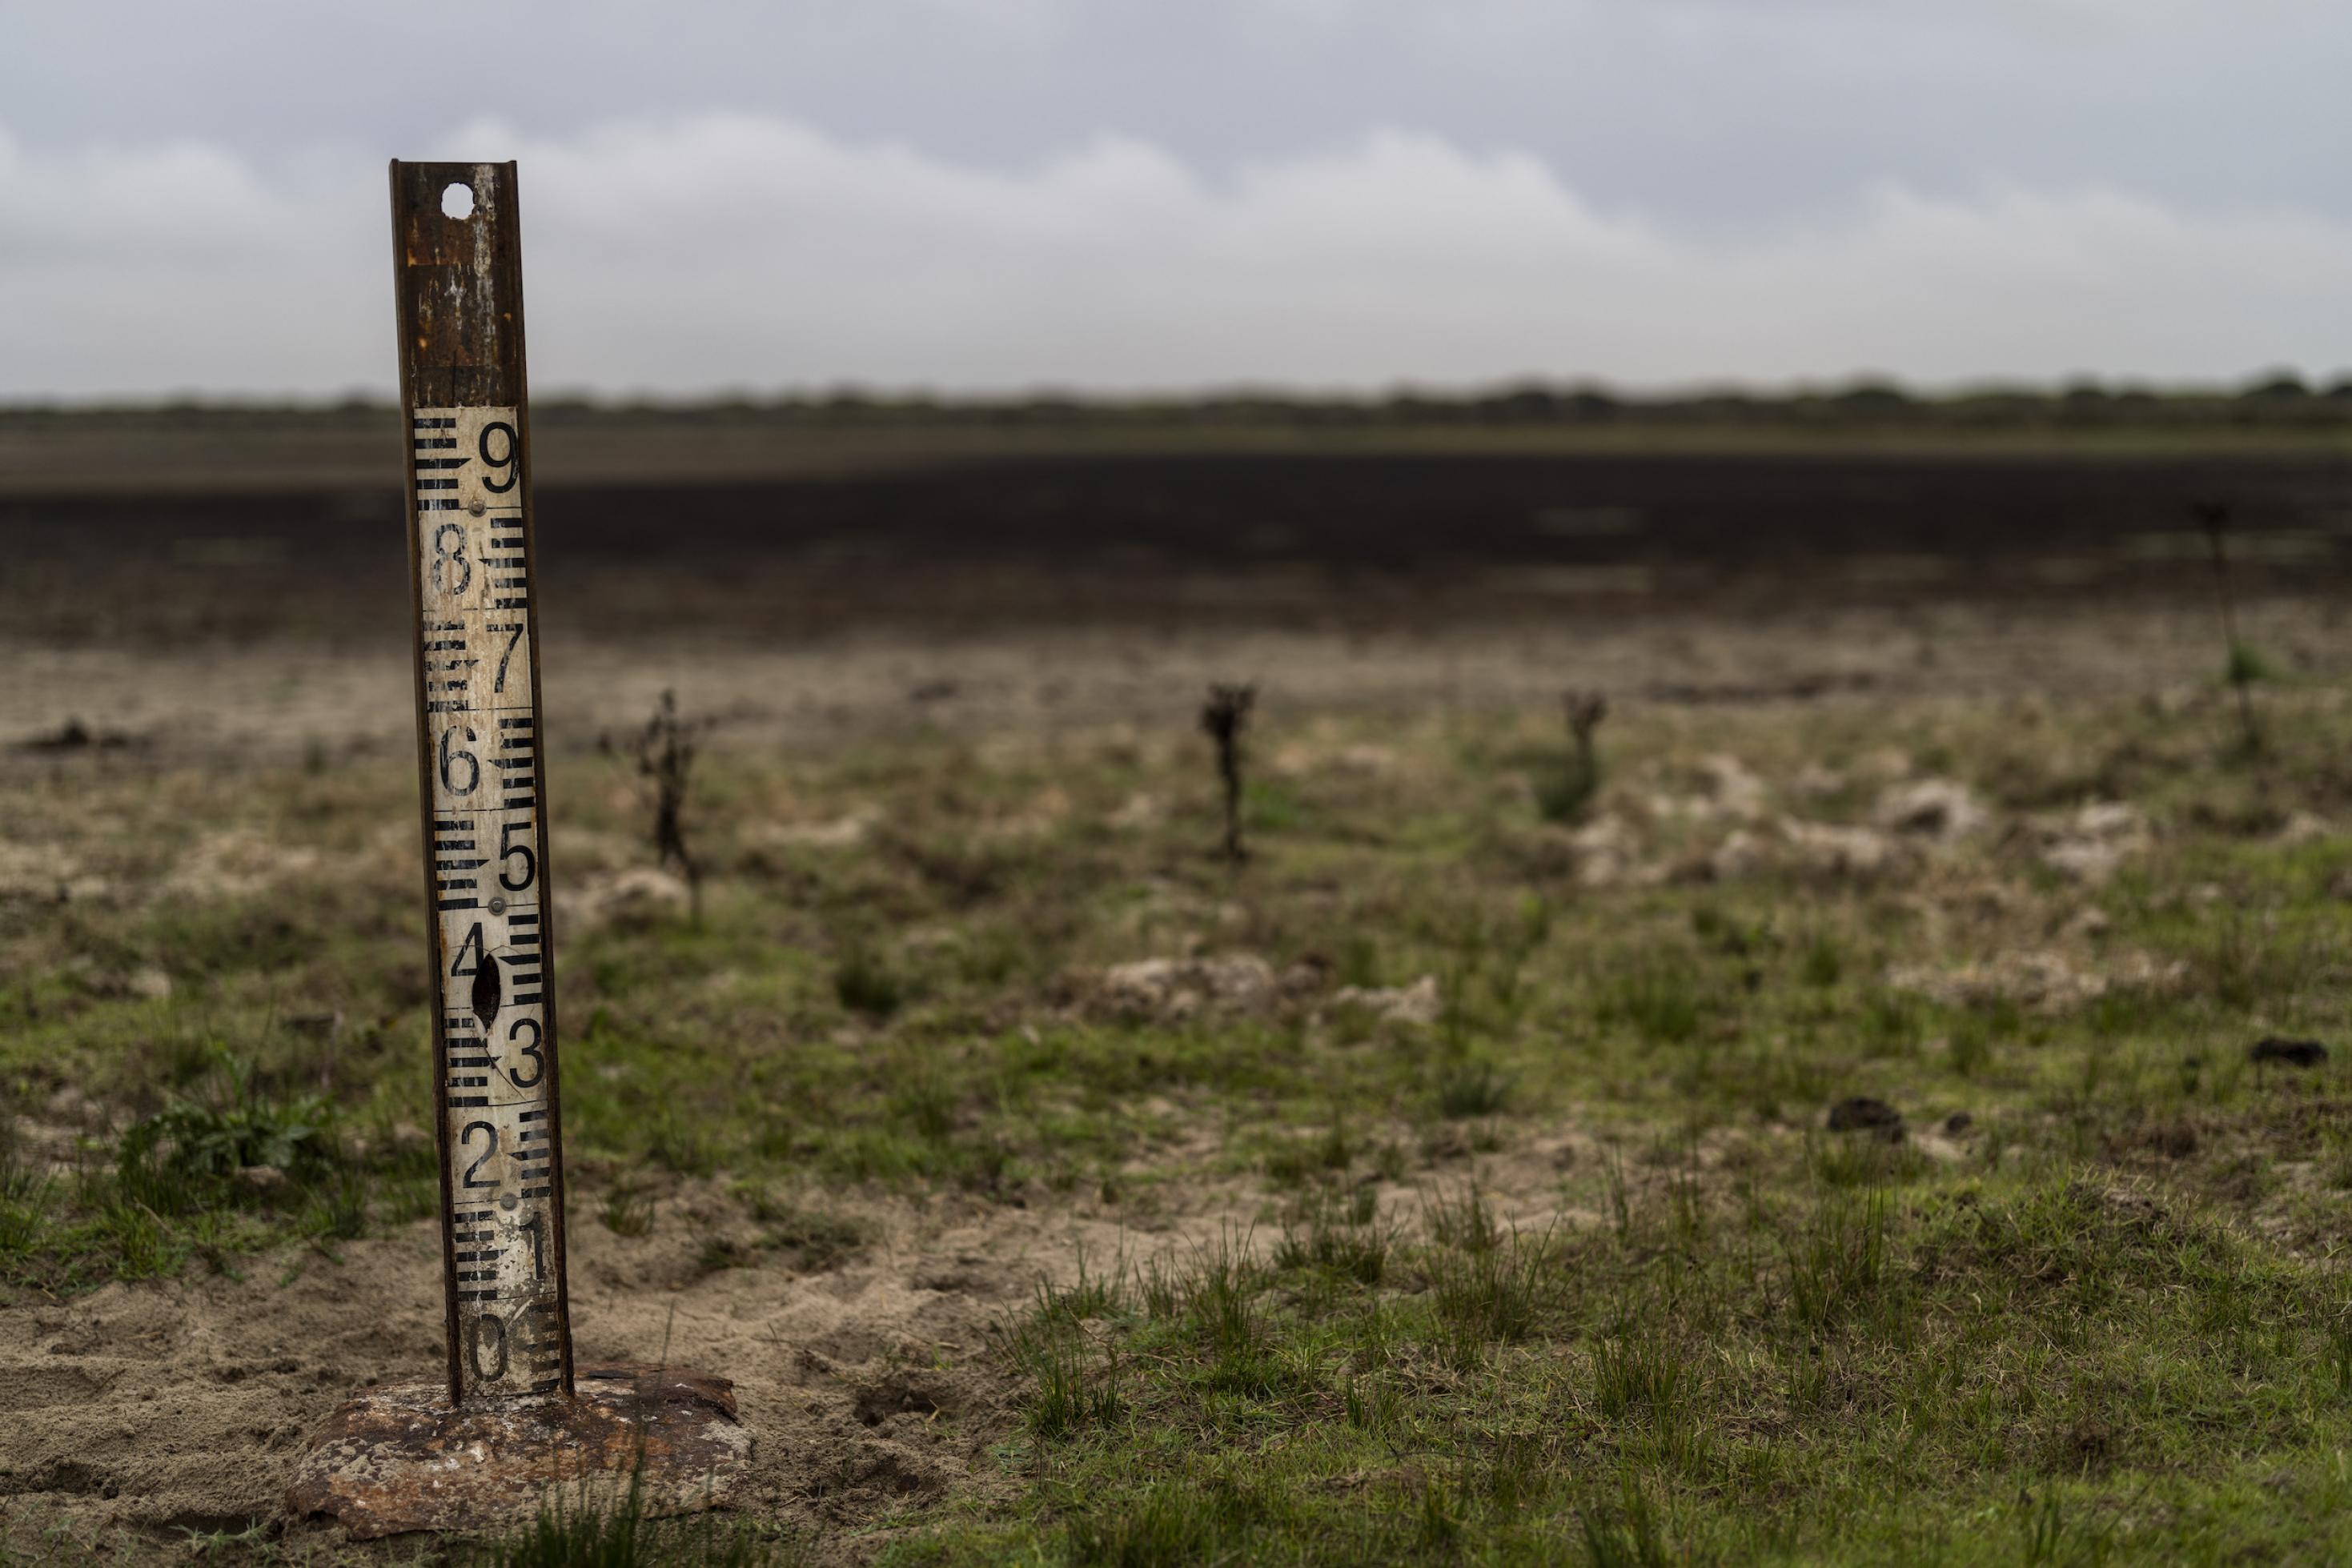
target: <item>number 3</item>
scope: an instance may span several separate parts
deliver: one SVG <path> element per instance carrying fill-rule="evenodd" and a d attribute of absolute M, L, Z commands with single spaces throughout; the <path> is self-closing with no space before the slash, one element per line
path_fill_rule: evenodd
<path fill-rule="evenodd" d="M 529 1029 L 530 1040 L 519 1047 L 520 1054 L 532 1062 L 532 1074 L 526 1079 L 516 1068 L 509 1067 L 505 1071 L 516 1088 L 527 1090 L 537 1086 L 544 1077 L 545 1062 L 541 1053 L 541 1028 L 538 1020 L 526 1016 L 515 1019 L 510 1025 L 508 1038 L 510 1042 L 514 1042 L 523 1030 Z"/>

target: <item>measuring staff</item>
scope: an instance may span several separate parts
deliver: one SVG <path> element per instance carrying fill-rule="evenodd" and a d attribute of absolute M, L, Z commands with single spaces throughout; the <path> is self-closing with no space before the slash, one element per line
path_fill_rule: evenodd
<path fill-rule="evenodd" d="M 565 1276 L 563 1188 L 534 570 L 530 459 L 515 164 L 393 163 L 392 169 L 402 402 L 408 433 L 408 548 L 415 627 L 418 747 L 434 982 L 434 1039 L 449 1383 L 453 1401 L 572 1395 L 573 1378 Z"/>

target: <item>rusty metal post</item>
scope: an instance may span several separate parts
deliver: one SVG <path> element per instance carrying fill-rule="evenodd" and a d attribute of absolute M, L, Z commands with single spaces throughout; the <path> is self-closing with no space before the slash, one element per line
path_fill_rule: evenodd
<path fill-rule="evenodd" d="M 539 642 L 533 614 L 531 472 L 515 165 L 394 162 L 391 174 L 401 391 L 407 442 L 408 538 L 433 1015 L 449 1388 L 452 1401 L 572 1392 L 549 872 L 539 715 Z"/>
<path fill-rule="evenodd" d="M 407 527 L 428 940 L 446 1323 L 446 1385 L 398 1385 L 358 1395 L 318 1434 L 288 1493 L 295 1512 L 331 1514 L 354 1535 L 485 1528 L 539 1505 L 551 1485 L 632 1477 L 644 1507 L 659 1513 L 721 1504 L 751 1447 L 726 1380 L 636 1364 L 574 1371 L 571 1339 L 547 821 L 516 165 L 392 162 L 391 176 L 401 392 L 407 449 Z"/>

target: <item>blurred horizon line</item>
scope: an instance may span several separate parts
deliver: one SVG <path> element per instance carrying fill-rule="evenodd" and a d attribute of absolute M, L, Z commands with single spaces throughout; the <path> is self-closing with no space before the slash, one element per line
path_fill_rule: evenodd
<path fill-rule="evenodd" d="M 1013 418 L 1045 423 L 1169 417 L 1349 416 L 1384 423 L 1456 414 L 1598 423 L 1620 417 L 1829 412 L 1849 414 L 2140 412 L 2178 415 L 2226 409 L 2315 415 L 2333 410 L 2352 423 L 2352 368 L 2318 379 L 2276 364 L 2221 382 L 2082 375 L 2058 379 L 1990 378 L 1933 385 L 1866 371 L 1843 378 L 1769 382 L 1732 380 L 1641 388 L 1597 378 L 1507 377 L 1444 387 L 1407 381 L 1363 390 L 1243 382 L 1178 391 L 1118 391 L 1045 385 L 990 391 L 950 391 L 917 385 L 888 387 L 855 381 L 764 390 L 724 386 L 690 393 L 564 387 L 534 394 L 535 411 L 590 415 L 765 415 L 987 423 Z M 355 387 L 340 393 L 268 395 L 189 390 L 147 395 L 61 395 L 0 400 L 0 420 L 53 417 L 343 416 L 397 412 L 397 398 L 381 388 Z"/>

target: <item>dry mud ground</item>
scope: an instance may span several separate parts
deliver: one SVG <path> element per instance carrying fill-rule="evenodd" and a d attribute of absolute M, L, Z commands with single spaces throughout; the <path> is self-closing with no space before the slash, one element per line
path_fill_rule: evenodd
<path fill-rule="evenodd" d="M 1565 685 L 1606 689 L 1621 705 L 1688 707 L 1862 702 L 1888 707 L 2063 695 L 2125 699 L 2210 688 L 2219 656 L 2211 607 L 2199 601 L 1803 610 L 1736 617 L 1622 612 L 1378 638 L 1302 630 L 1139 634 L 1000 631 L 951 643 L 917 636 L 784 649 L 677 643 L 603 645 L 582 631 L 551 637 L 544 665 L 555 750 L 576 752 L 639 722 L 666 686 L 719 720 L 722 747 L 810 748 L 924 728 L 981 736 L 1047 727 L 1186 727 L 1203 680 L 1255 676 L 1280 715 L 1544 706 Z M 733 1377 L 758 1443 L 756 1507 L 811 1529 L 884 1526 L 901 1505 L 1020 1485 L 992 1456 L 1011 1394 L 982 1351 L 990 1332 L 1044 1281 L 1200 1246 L 1262 1218 L 1263 1192 L 1245 1180 L 1178 1187 L 1154 1231 L 1136 1231 L 1082 1197 L 1024 1208 L 963 1197 L 863 1199 L 882 1242 L 839 1268 L 802 1273 L 776 1260 L 706 1274 L 691 1265 L 703 1225 L 661 1223 L 635 1240 L 574 1215 L 572 1297 L 581 1363 L 653 1357 Z M 21 1299 L 0 1315 L 0 1530 L 20 1551 L 74 1553 L 94 1541 L 137 1551 L 269 1521 L 306 1433 L 353 1388 L 437 1365 L 440 1318 L 435 1232 L 422 1222 L 385 1237 L 248 1260 L 240 1276 L 115 1285 L 64 1300 Z M 52 767 L 42 744 L 78 722 L 97 744 L 119 744 L 122 767 L 284 765 L 311 750 L 402 757 L 410 737 L 409 675 L 398 646 L 341 650 L 265 640 L 166 653 L 0 644 L 0 735 L 11 770 Z M 2300 670 L 2342 667 L 2338 607 L 2308 598 L 2275 598 L 2243 608 L 2250 639 Z M 1546 1155 L 1576 1134 L 1555 1124 L 1480 1168 L 1507 1217 L 1542 1224 L 1558 1193 Z M 665 1196 L 662 1218 L 701 1206 L 723 1221 L 725 1197 L 687 1184 Z M 328 1550 L 331 1533 L 297 1527 L 288 1548 Z M 872 1548 L 871 1532 L 825 1547 L 856 1557 Z"/>
<path fill-rule="evenodd" d="M 1031 1209 L 961 1195 L 862 1206 L 878 1240 L 839 1268 L 803 1274 L 776 1264 L 705 1271 L 694 1255 L 740 1208 L 713 1188 L 688 1186 L 660 1200 L 646 1236 L 622 1237 L 582 1213 L 572 1222 L 571 1291 L 580 1364 L 656 1359 L 730 1377 L 756 1448 L 741 1508 L 800 1531 L 827 1558 L 870 1555 L 899 1509 L 1017 1487 L 1018 1477 L 990 1452 L 1012 1427 L 1012 1385 L 987 1343 L 1044 1282 L 1065 1288 L 1088 1272 L 1176 1265 L 1227 1242 L 1257 1248 L 1265 1202 L 1254 1183 L 1215 1182 L 1171 1193 L 1143 1230 L 1092 1202 Z M 90 1295 L 0 1308 L 0 1521 L 6 1542 L 38 1561 L 44 1540 L 68 1558 L 96 1543 L 132 1553 L 281 1520 L 283 1491 L 308 1436 L 356 1388 L 431 1375 L 441 1356 L 440 1244 L 430 1221 L 394 1235 L 250 1260 L 238 1276 L 110 1285 Z M 1554 1180 L 1565 1139 L 1553 1135 L 1482 1162 L 1478 1177 L 1505 1223 L 1539 1228 L 1564 1218 Z M 345 1542 L 331 1524 L 290 1522 L 284 1547 L 332 1552 Z M 1415 1194 L 1394 1186 L 1385 1199 L 1408 1206 Z M 405 1556 L 396 1542 L 372 1550 Z"/>
<path fill-rule="evenodd" d="M 1126 725 L 1190 729 L 1198 693 L 1208 680 L 1255 680 L 1269 713 L 1419 715 L 1548 707 L 1568 685 L 1608 692 L 1614 700 L 1694 710 L 1795 701 L 1856 699 L 1898 704 L 2036 697 L 2107 700 L 2211 686 L 2221 633 L 2210 600 L 2148 596 L 2111 603 L 2085 598 L 1875 608 L 1792 601 L 1741 613 L 1584 601 L 1548 617 L 1454 617 L 1379 632 L 1286 627 L 1055 628 L 1051 616 L 961 636 L 905 632 L 792 645 L 698 637 L 691 616 L 669 640 L 604 639 L 593 626 L 552 625 L 544 653 L 546 726 L 553 748 L 583 747 L 641 725 L 666 689 L 719 727 L 719 745 L 820 749 L 881 735 L 1000 735 Z M 343 646 L 287 637 L 164 648 L 11 643 L 0 634 L 0 744 L 18 747 L 8 766 L 39 766 L 38 742 L 76 723 L 129 760 L 274 765 L 346 753 L 405 752 L 414 728 L 406 648 L 391 641 Z M 2247 640 L 2295 674 L 2326 675 L 2352 663 L 2334 598 L 2280 596 L 2240 606 Z"/>

